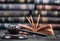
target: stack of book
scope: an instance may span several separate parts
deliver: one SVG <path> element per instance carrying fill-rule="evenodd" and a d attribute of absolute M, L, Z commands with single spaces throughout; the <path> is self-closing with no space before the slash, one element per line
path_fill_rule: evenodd
<path fill-rule="evenodd" d="M 60 0 L 0 0 L 0 27 L 5 27 L 6 22 L 8 26 L 8 24 L 19 24 L 19 23 L 28 24 L 28 22 L 27 20 L 26 17 L 32 16 L 35 23 L 36 23 L 37 16 L 39 15 L 41 16 L 40 21 L 39 21 L 40 24 L 52 24 L 52 25 L 54 24 L 55 25 L 58 26 L 55 28 L 60 27 L 59 25 L 60 25 Z M 56 24 L 57 24 L 57 25 Z M 3 26 L 2 26 L 3 25 Z"/>

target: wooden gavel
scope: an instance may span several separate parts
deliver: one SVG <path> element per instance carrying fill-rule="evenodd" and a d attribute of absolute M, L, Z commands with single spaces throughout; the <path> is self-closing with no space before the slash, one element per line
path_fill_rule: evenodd
<path fill-rule="evenodd" d="M 17 26 L 11 26 L 8 28 L 7 29 L 10 35 L 11 34 L 19 34 L 20 31 L 25 32 L 32 34 L 38 35 L 41 36 L 45 36 L 43 37 L 48 36 L 46 34 L 35 32 L 29 31 L 22 29 L 18 28 L 20 27 L 17 28 Z"/>
<path fill-rule="evenodd" d="M 7 28 L 7 29 L 10 34 L 18 34 L 20 30 L 20 28 L 18 28 L 14 25 L 10 26 Z"/>

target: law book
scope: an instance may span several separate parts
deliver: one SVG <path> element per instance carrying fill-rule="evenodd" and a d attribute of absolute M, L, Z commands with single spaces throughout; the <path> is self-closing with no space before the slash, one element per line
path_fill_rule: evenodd
<path fill-rule="evenodd" d="M 35 0 L 0 0 L 0 3 L 30 3 L 30 4 L 35 2 L 33 1 Z"/>
<path fill-rule="evenodd" d="M 33 4 L 0 4 L 0 10 L 35 10 L 35 5 Z"/>
<path fill-rule="evenodd" d="M 37 4 L 45 4 L 56 5 L 60 5 L 60 0 L 34 0 L 34 3 Z"/>
<path fill-rule="evenodd" d="M 41 11 L 36 10 L 32 11 L 0 11 L 0 17 L 23 17 L 24 15 L 24 17 L 32 15 L 34 17 L 40 15 L 42 16 L 40 17 L 60 17 L 60 11 Z"/>
<path fill-rule="evenodd" d="M 25 16 L 23 17 L 31 15 L 30 11 L 0 11 L 0 17 L 20 17 Z"/>
<path fill-rule="evenodd" d="M 0 3 L 30 3 L 41 4 L 52 4 L 55 5 L 53 4 L 58 5 L 60 4 L 60 0 L 0 0 Z"/>
<path fill-rule="evenodd" d="M 26 17 L 0 17 L 0 23 L 29 23 Z M 60 23 L 60 18 L 54 17 L 40 17 L 39 22 L 40 23 Z M 33 17 L 34 24 L 35 23 L 37 23 L 37 17 Z"/>
<path fill-rule="evenodd" d="M 33 10 L 35 11 L 31 11 L 32 15 L 32 16 L 36 16 L 40 15 L 42 17 L 60 17 L 60 11 L 53 11 L 41 10 L 42 11 L 38 10 Z"/>
<path fill-rule="evenodd" d="M 36 5 L 36 9 L 39 10 L 58 10 L 56 11 L 60 10 L 60 5 Z"/>
<path fill-rule="evenodd" d="M 0 23 L 0 29 L 4 29 L 9 28 L 9 26 L 13 25 L 12 26 L 14 25 L 17 26 L 22 23 Z M 56 27 L 56 29 L 59 28 L 60 30 L 60 24 L 51 24 L 54 30 Z M 25 23 L 22 25 L 30 26 L 30 24 L 29 23 Z M 41 24 L 43 23 L 39 24 L 40 25 L 50 25 L 48 24 Z"/>

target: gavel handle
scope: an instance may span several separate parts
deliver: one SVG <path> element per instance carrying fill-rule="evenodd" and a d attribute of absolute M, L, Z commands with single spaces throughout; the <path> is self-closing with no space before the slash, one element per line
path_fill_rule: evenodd
<path fill-rule="evenodd" d="M 41 36 L 46 37 L 48 35 L 40 33 L 37 32 L 27 31 L 23 29 L 20 29 L 20 31 L 29 33 Z"/>

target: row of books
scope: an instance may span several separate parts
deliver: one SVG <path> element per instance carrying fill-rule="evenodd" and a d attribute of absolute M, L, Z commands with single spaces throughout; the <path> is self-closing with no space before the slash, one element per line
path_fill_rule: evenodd
<path fill-rule="evenodd" d="M 0 17 L 23 17 L 24 15 L 24 17 L 32 15 L 30 16 L 36 16 L 41 15 L 41 17 L 60 17 L 60 11 L 48 11 L 44 10 L 46 11 L 40 10 L 42 11 L 35 10 L 31 10 L 33 11 L 0 11 Z"/>
<path fill-rule="evenodd" d="M 16 26 L 20 24 L 21 23 L 11 23 L 13 24 L 9 23 L 0 23 L 0 29 L 5 29 L 9 27 L 10 26 L 16 25 Z M 50 24 L 52 25 L 54 29 L 56 29 L 60 28 L 60 24 Z M 25 24 L 23 25 L 27 25 L 30 26 L 30 24 L 23 23 Z M 50 25 L 48 24 L 38 24 L 41 25 Z"/>
<path fill-rule="evenodd" d="M 52 24 L 53 26 L 53 28 L 57 27 L 55 28 L 60 27 L 60 0 L 0 0 L 0 28 L 3 27 L 1 28 L 6 27 L 10 25 L 17 25 L 21 23 L 22 24 L 29 25 L 31 25 L 27 23 L 29 23 L 26 17 L 33 16 L 34 23 L 37 23 L 37 16 L 40 15 L 41 16 L 40 19 L 39 24 Z"/>
<path fill-rule="evenodd" d="M 0 3 L 28 3 L 32 4 L 30 3 L 39 4 L 54 4 L 52 5 L 56 4 L 60 4 L 60 0 L 0 0 Z"/>
<path fill-rule="evenodd" d="M 60 10 L 60 5 L 41 5 L 29 4 L 0 4 L 0 10 Z"/>
<path fill-rule="evenodd" d="M 28 21 L 26 17 L 0 17 L 0 23 L 28 23 Z M 40 20 L 39 23 L 60 23 L 60 18 L 54 17 L 42 17 L 38 20 Z M 33 17 L 34 22 L 37 23 L 37 17 Z"/>

